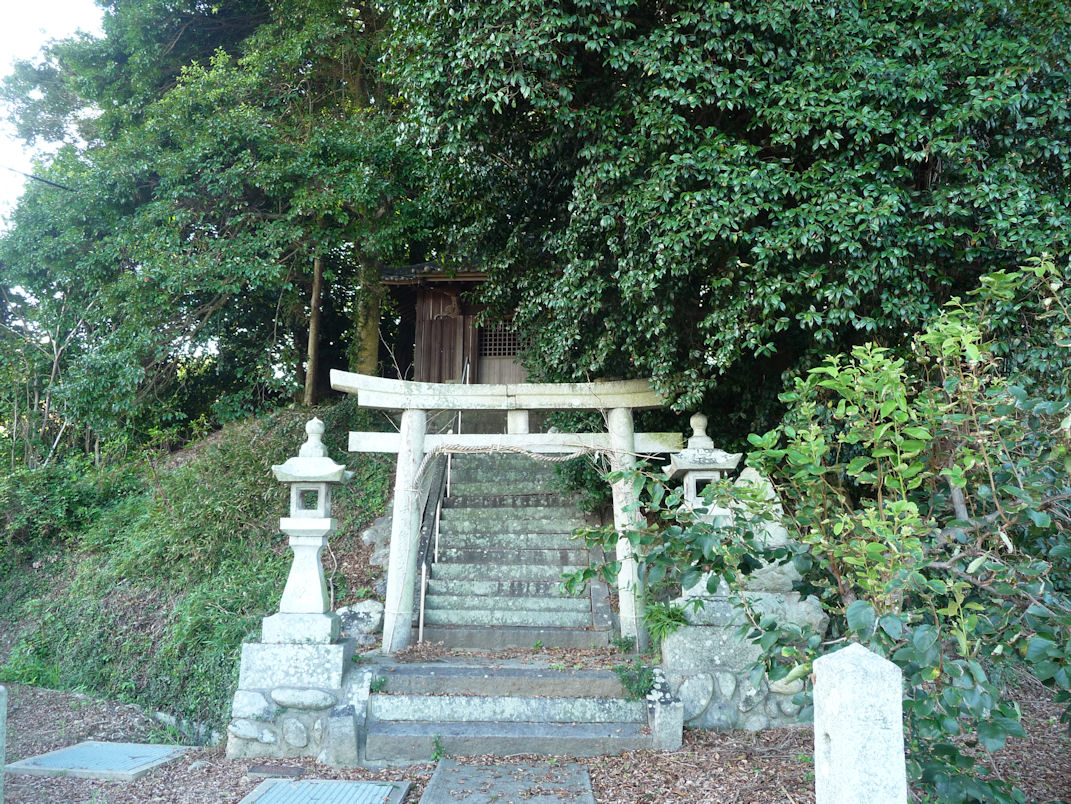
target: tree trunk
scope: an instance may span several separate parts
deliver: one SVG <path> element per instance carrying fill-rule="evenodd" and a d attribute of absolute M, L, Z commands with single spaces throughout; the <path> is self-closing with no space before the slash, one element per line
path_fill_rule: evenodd
<path fill-rule="evenodd" d="M 356 352 L 356 358 L 353 363 L 351 370 L 361 374 L 373 375 L 377 374 L 379 350 L 380 330 L 381 288 L 362 288 L 363 295 L 359 308 L 359 339 Z"/>
<path fill-rule="evenodd" d="M 303 403 L 304 407 L 313 407 L 317 402 L 317 383 L 319 352 L 319 337 L 321 314 L 320 308 L 323 279 L 323 271 L 322 260 L 318 255 L 314 260 L 313 283 L 310 304 L 309 331 L 307 353 L 307 363 Z"/>

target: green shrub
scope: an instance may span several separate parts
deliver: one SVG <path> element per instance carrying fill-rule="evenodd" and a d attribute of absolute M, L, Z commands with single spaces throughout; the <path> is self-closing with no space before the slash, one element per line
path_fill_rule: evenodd
<path fill-rule="evenodd" d="M 766 562 L 792 562 L 801 576 L 797 591 L 818 596 L 831 622 L 827 639 L 749 610 L 746 597 L 739 600 L 746 618 L 743 632 L 764 651 L 751 681 L 806 678 L 814 658 L 828 645 L 857 640 L 903 669 L 905 733 L 909 773 L 918 792 L 945 802 L 1022 802 L 1025 795 L 995 774 L 986 756 L 1011 738 L 1024 736 L 1016 704 L 1003 698 L 1002 680 L 1023 668 L 1054 690 L 1055 700 L 1071 705 L 1071 598 L 1068 593 L 1071 546 L 1071 411 L 1067 397 L 1048 398 L 1031 392 L 1063 387 L 1071 361 L 1071 283 L 1051 260 L 1039 260 L 1021 271 L 989 274 L 971 300 L 955 299 L 917 335 L 909 355 L 868 343 L 823 361 L 781 396 L 788 410 L 779 428 L 753 437 L 748 463 L 773 479 L 783 500 L 793 544 L 768 550 L 761 535 L 770 510 L 757 490 L 712 483 L 709 500 L 740 511 L 731 526 L 715 526 L 681 506 L 681 492 L 662 474 L 639 471 L 610 476 L 633 484 L 647 510 L 645 525 L 627 534 L 652 586 L 671 579 L 688 588 L 709 571 L 738 590 L 748 573 Z M 1024 354 L 1002 362 L 994 352 L 993 341 L 1006 327 L 1013 310 Z M 1029 358 L 1035 349 L 1062 369 L 1058 376 L 1038 377 Z M 577 572 L 572 584 L 617 573 L 613 563 Z M 611 544 L 616 535 L 592 533 L 589 540 Z"/>
<path fill-rule="evenodd" d="M 73 457 L 63 462 L 36 469 L 21 468 L 0 475 L 0 576 L 28 556 L 39 556 L 59 547 L 102 513 L 139 487 L 138 469 L 128 467 L 97 469 L 82 459 Z"/>
<path fill-rule="evenodd" d="M 637 656 L 628 664 L 614 665 L 613 670 L 623 688 L 626 698 L 633 700 L 641 700 L 650 692 L 654 685 L 654 673 L 652 668 L 644 664 L 642 658 Z"/>

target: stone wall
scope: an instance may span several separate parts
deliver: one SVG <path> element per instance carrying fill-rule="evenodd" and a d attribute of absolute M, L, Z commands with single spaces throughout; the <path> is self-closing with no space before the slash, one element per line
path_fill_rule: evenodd
<path fill-rule="evenodd" d="M 690 623 L 665 638 L 662 645 L 663 664 L 669 688 L 682 701 L 685 726 L 713 730 L 746 729 L 751 731 L 794 724 L 801 708 L 791 700 L 803 687 L 802 679 L 787 683 L 762 681 L 757 689 L 750 681 L 750 670 L 761 654 L 759 645 L 739 636 L 743 615 L 727 595 L 703 598 L 700 609 L 685 608 Z M 781 622 L 805 623 L 822 631 L 825 627 L 825 617 L 815 597 L 800 599 L 798 592 L 774 593 L 746 592 L 750 604 L 764 615 L 776 616 Z"/>

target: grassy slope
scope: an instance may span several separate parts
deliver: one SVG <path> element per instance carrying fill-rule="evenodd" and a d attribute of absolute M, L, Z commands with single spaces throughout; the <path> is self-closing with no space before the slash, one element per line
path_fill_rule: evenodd
<path fill-rule="evenodd" d="M 289 565 L 290 552 L 277 527 L 289 504 L 283 488 L 271 475 L 270 467 L 297 453 L 309 412 L 286 410 L 229 426 L 186 454 L 183 462 L 146 459 L 102 470 L 81 465 L 0 478 L 0 630 L 15 639 L 0 680 L 81 691 L 142 704 L 216 726 L 224 723 L 236 680 L 240 643 L 259 634 L 260 618 L 275 611 Z M 332 455 L 357 473 L 352 483 L 335 497 L 335 515 L 341 526 L 331 545 L 336 555 L 364 551 L 356 534 L 384 509 L 393 465 L 383 457 L 345 454 L 345 434 L 350 429 L 381 429 L 386 421 L 345 401 L 315 411 L 327 423 L 327 442 Z M 370 577 L 345 577 L 337 571 L 332 578 L 336 604 L 367 592 Z"/>

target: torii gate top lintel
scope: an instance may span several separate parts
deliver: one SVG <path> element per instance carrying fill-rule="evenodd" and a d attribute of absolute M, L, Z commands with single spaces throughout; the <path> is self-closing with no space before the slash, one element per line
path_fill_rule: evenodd
<path fill-rule="evenodd" d="M 399 410 L 415 409 L 428 410 L 497 410 L 638 409 L 662 407 L 666 403 L 651 387 L 647 379 L 576 383 L 530 383 L 469 385 L 432 383 L 390 379 L 336 370 L 330 372 L 332 389 L 357 394 L 360 407 Z"/>

